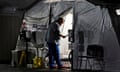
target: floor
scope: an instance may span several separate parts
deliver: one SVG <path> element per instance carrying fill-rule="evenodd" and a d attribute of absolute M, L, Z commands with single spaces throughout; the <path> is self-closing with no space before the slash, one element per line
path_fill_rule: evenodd
<path fill-rule="evenodd" d="M 0 72 L 72 72 L 71 69 L 39 69 L 25 68 L 18 68 L 12 67 L 9 65 L 2 64 L 1 66 L 0 64 Z"/>
<path fill-rule="evenodd" d="M 69 69 L 60 69 L 62 70 L 54 69 L 36 69 L 28 68 L 24 68 L 12 67 L 11 65 L 5 64 L 0 64 L 0 72 L 71 72 L 71 70 Z"/>
<path fill-rule="evenodd" d="M 0 72 L 100 72 L 102 71 L 97 71 L 83 70 L 79 71 L 81 70 L 77 71 L 75 71 L 74 69 L 74 71 L 69 68 L 67 69 L 38 69 L 28 68 L 24 68 L 12 67 L 11 65 L 7 64 L 0 64 Z"/>

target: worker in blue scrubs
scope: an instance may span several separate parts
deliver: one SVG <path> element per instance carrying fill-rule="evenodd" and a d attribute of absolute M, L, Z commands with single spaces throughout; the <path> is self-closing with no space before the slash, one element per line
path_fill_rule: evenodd
<path fill-rule="evenodd" d="M 49 65 L 50 69 L 52 69 L 56 67 L 55 64 L 55 60 L 58 67 L 58 69 L 64 68 L 63 67 L 63 66 L 60 60 L 60 56 L 59 47 L 59 41 L 60 37 L 61 37 L 65 38 L 66 36 L 60 34 L 59 27 L 63 24 L 64 20 L 63 18 L 59 18 L 59 19 L 49 25 L 48 30 L 46 35 L 46 39 L 49 50 L 49 54 L 48 52 L 49 56 Z"/>

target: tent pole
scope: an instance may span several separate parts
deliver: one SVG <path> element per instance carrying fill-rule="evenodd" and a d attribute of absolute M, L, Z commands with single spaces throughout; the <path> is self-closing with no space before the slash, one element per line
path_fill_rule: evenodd
<path fill-rule="evenodd" d="M 52 7 L 50 2 L 49 6 L 50 6 L 49 18 L 49 26 L 51 24 L 52 18 Z"/>

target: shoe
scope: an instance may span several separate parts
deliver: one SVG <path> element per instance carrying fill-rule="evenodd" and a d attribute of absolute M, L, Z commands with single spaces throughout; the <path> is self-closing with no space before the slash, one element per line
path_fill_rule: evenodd
<path fill-rule="evenodd" d="M 51 69 L 56 69 L 58 67 L 54 66 L 52 67 L 48 67 Z"/>
<path fill-rule="evenodd" d="M 67 67 L 63 66 L 58 66 L 58 69 L 65 69 Z"/>

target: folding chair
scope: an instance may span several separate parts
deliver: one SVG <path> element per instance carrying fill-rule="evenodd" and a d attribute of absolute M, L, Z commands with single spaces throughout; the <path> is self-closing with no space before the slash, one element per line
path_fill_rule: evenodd
<path fill-rule="evenodd" d="M 96 67 L 99 66 L 101 68 L 98 70 L 104 70 L 104 51 L 102 46 L 98 45 L 88 45 L 87 52 L 87 62 L 89 62 L 89 65 L 92 70 Z M 92 62 L 89 61 L 92 60 Z M 92 64 L 91 65 L 91 63 L 92 63 Z"/>
<path fill-rule="evenodd" d="M 104 70 L 104 50 L 103 50 L 103 47 L 99 45 L 88 45 L 88 48 L 87 48 L 87 55 L 83 55 L 83 54 L 79 55 L 78 60 L 80 62 L 78 63 L 78 67 L 80 70 L 82 70 L 83 64 L 84 64 L 85 67 L 84 67 L 84 70 L 95 70 L 95 68 L 98 65 L 100 67 L 99 70 L 103 71 Z M 84 63 L 83 63 L 84 62 Z M 89 68 L 88 67 L 89 67 Z M 98 69 L 97 69 L 98 70 Z"/>

